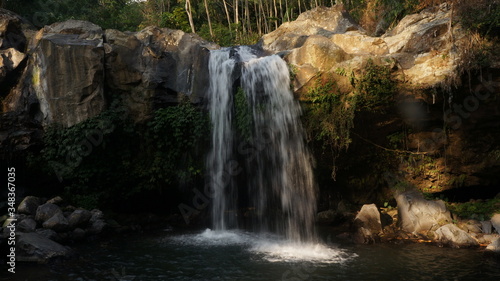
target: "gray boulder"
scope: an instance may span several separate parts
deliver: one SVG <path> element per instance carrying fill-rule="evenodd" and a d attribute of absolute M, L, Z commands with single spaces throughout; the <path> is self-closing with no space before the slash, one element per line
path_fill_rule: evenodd
<path fill-rule="evenodd" d="M 363 205 L 360 211 L 357 215 L 354 220 L 354 225 L 356 229 L 353 238 L 356 243 L 368 244 L 376 242 L 379 240 L 379 235 L 382 231 L 381 219 L 379 211 L 375 204 L 369 204 Z"/>
<path fill-rule="evenodd" d="M 99 220 L 103 220 L 104 216 L 103 212 L 97 209 L 93 209 L 91 212 L 91 216 L 90 221 L 92 223 Z"/>
<path fill-rule="evenodd" d="M 45 203 L 47 204 L 40 205 L 37 209 L 35 219 L 38 222 L 42 223 L 53 217 L 55 215 L 59 213 L 63 214 L 62 213 L 62 211 L 57 205 L 49 203 Z"/>
<path fill-rule="evenodd" d="M 57 213 L 49 219 L 44 222 L 43 224 L 43 228 L 50 229 L 51 229 L 57 232 L 61 232 L 66 231 L 69 229 L 69 225 L 68 221 L 64 216 L 62 213 Z"/>
<path fill-rule="evenodd" d="M 495 214 L 491 219 L 491 221 L 490 219 L 492 225 L 495 229 L 497 232 L 498 233 L 500 234 L 500 214 Z"/>
<path fill-rule="evenodd" d="M 62 246 L 62 245 L 47 238 L 37 233 L 19 233 L 16 244 L 18 253 L 17 258 L 18 261 L 25 261 L 41 263 L 46 263 L 54 259 L 59 258 L 68 258 L 72 256 L 73 252 L 70 248 Z"/>
<path fill-rule="evenodd" d="M 435 232 L 436 236 L 436 240 L 441 243 L 449 246 L 458 248 L 463 247 L 468 247 L 479 246 L 478 242 L 466 232 L 453 224 L 448 224 L 438 228 Z"/>
<path fill-rule="evenodd" d="M 498 238 L 486 247 L 486 250 L 494 252 L 500 254 L 500 238 Z"/>
<path fill-rule="evenodd" d="M 43 115 L 42 124 L 58 123 L 67 127 L 95 116 L 104 110 L 106 103 L 104 97 L 104 61 L 103 32 L 101 28 L 89 22 L 71 20 L 66 22 L 56 23 L 43 29 L 37 34 L 35 42 L 30 45 L 34 50 L 29 62 L 30 68 L 28 78 L 40 104 L 40 110 Z"/>
<path fill-rule="evenodd" d="M 69 215 L 68 220 L 70 228 L 74 229 L 75 228 L 81 226 L 85 226 L 90 220 L 92 216 L 92 214 L 89 210 L 79 209 L 74 211 Z"/>
<path fill-rule="evenodd" d="M 49 203 L 58 205 L 61 204 L 64 200 L 59 196 L 55 196 L 57 197 L 52 198 L 45 203 Z"/>
<path fill-rule="evenodd" d="M 482 221 L 480 222 L 481 224 L 481 228 L 483 233 L 487 234 L 491 234 L 492 232 L 492 225 L 491 221 Z"/>
<path fill-rule="evenodd" d="M 41 199 L 37 197 L 33 196 L 28 196 L 23 199 L 23 201 L 19 204 L 18 208 L 18 212 L 23 214 L 34 215 L 35 215 L 38 207 L 41 203 Z"/>
<path fill-rule="evenodd" d="M 40 229 L 36 229 L 35 232 L 40 235 L 43 236 L 48 239 L 55 241 L 59 241 L 60 239 L 59 235 L 54 230 L 50 229 L 38 228 Z"/>
<path fill-rule="evenodd" d="M 21 232 L 34 232 L 36 229 L 37 224 L 35 220 L 31 218 L 27 218 L 23 220 L 19 222 L 19 223 L 17 226 L 17 230 Z"/>
<path fill-rule="evenodd" d="M 99 219 L 99 220 L 94 221 L 87 231 L 88 231 L 89 234 L 96 235 L 102 233 L 103 231 L 107 226 L 107 225 L 104 221 Z"/>
<path fill-rule="evenodd" d="M 419 191 L 408 191 L 404 192 L 399 192 L 394 195 L 397 202 L 399 222 L 400 227 L 405 231 L 416 234 L 420 232 L 426 232 L 438 226 L 443 225 L 452 221 L 450 213 L 442 200 L 434 201 L 426 200 Z"/>
<path fill-rule="evenodd" d="M 75 241 L 80 241 L 84 239 L 86 235 L 86 231 L 80 228 L 77 228 L 73 230 L 70 235 L 70 238 Z"/>

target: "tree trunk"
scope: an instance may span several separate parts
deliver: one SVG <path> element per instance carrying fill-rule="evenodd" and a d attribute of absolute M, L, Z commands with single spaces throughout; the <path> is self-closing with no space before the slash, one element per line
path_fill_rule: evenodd
<path fill-rule="evenodd" d="M 213 40 L 214 36 L 211 22 L 210 16 L 207 0 L 204 0 L 204 2 L 207 18 L 208 23 L 209 27 L 210 34 Z"/>
<path fill-rule="evenodd" d="M 192 10 L 190 0 L 186 0 L 185 7 L 186 12 L 188 16 L 188 18 L 190 25 L 192 33 L 194 33 L 196 32 L 193 20 L 192 14 Z"/>
<path fill-rule="evenodd" d="M 227 19 L 228 25 L 229 30 L 232 37 L 232 32 L 231 23 L 230 14 L 229 14 L 226 2 L 226 0 L 223 0 L 223 3 Z"/>

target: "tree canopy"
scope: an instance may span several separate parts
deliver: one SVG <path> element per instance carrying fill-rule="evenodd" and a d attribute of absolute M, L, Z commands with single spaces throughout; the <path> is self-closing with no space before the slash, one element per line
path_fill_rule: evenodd
<path fill-rule="evenodd" d="M 457 10 L 464 12 L 460 15 L 468 26 L 484 32 L 496 31 L 500 26 L 500 0 L 479 0 L 472 6 L 463 0 L 274 0 L 3 0 L 2 6 L 23 16 L 38 27 L 69 19 L 78 19 L 91 21 L 105 28 L 112 28 L 122 30 L 136 31 L 151 25 L 182 30 L 188 32 L 195 32 L 208 40 L 214 41 L 224 46 L 238 44 L 252 44 L 262 35 L 272 31 L 285 22 L 294 20 L 301 12 L 320 6 L 331 6 L 337 4 L 344 4 L 346 10 L 368 30 L 373 29 L 383 19 L 387 28 L 395 24 L 407 14 L 417 12 L 426 7 L 444 2 L 450 2 L 465 8 Z"/>

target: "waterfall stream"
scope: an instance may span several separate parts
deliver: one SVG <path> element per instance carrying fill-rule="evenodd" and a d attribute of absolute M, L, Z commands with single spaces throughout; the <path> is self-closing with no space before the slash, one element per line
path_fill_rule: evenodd
<path fill-rule="evenodd" d="M 290 89 L 289 71 L 285 62 L 277 55 L 258 57 L 249 46 L 236 47 L 212 51 L 209 63 L 210 78 L 209 108 L 212 124 L 212 147 L 207 160 L 207 169 L 210 176 L 209 183 L 213 191 L 212 217 L 215 230 L 224 230 L 237 227 L 237 213 L 243 198 L 247 198 L 247 207 L 252 217 L 252 227 L 259 232 L 274 232 L 280 234 L 293 241 L 309 241 L 313 240 L 314 218 L 316 207 L 316 190 L 312 171 L 310 155 L 304 143 L 304 136 L 300 118 L 301 108 Z"/>

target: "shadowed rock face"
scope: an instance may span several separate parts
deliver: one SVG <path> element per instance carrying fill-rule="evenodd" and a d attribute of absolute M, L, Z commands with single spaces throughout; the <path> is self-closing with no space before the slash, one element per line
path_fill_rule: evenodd
<path fill-rule="evenodd" d="M 209 49 L 219 48 L 215 44 L 207 42 L 193 34 L 187 34 L 182 31 L 149 27 L 136 33 L 113 30 L 104 31 L 98 26 L 87 21 L 70 20 L 44 27 L 31 39 L 27 51 L 10 48 L 11 42 L 4 39 L 0 53 L 4 59 L 0 69 L 0 83 L 9 71 L 13 71 L 29 53 L 30 57 L 24 70 L 18 77 L 19 84 L 9 87 L 4 94 L 3 112 L 16 112 L 19 116 L 31 111 L 36 120 L 44 126 L 55 123 L 68 127 L 97 115 L 107 108 L 108 101 L 104 94 L 116 94 L 120 96 L 137 122 L 148 117 L 153 108 L 167 104 L 177 104 L 179 92 L 190 95 L 193 102 L 199 101 L 208 87 L 208 59 Z M 23 34 L 14 17 L 2 14 L 2 29 L 9 31 L 7 38 L 12 34 Z M 10 32 L 12 25 L 19 28 L 14 33 Z"/>

